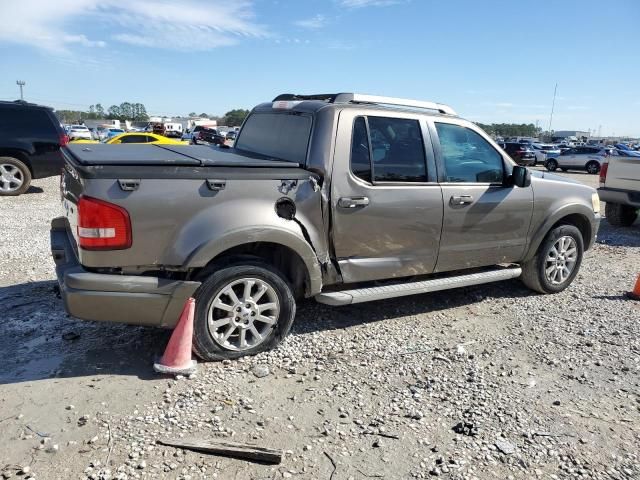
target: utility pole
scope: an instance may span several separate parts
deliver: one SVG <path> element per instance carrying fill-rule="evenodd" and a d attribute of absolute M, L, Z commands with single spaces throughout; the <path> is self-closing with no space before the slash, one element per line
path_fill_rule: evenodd
<path fill-rule="evenodd" d="M 550 116 L 548 132 L 551 134 L 552 122 L 554 110 L 558 84 L 556 83 L 555 85 L 553 99 L 552 103 L 552 107 Z"/>
<path fill-rule="evenodd" d="M 19 86 L 20 90 L 20 98 L 22 102 L 24 100 L 23 93 L 23 87 L 25 86 L 26 82 L 22 80 L 17 80 L 16 83 Z"/>

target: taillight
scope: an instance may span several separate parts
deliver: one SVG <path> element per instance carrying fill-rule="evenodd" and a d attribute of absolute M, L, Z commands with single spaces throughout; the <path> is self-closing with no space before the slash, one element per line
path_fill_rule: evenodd
<path fill-rule="evenodd" d="M 60 135 L 59 139 L 59 143 L 61 147 L 66 146 L 69 142 L 69 137 L 68 135 L 63 133 L 63 134 Z"/>
<path fill-rule="evenodd" d="M 599 180 L 600 186 L 604 186 L 606 179 L 608 168 L 609 162 L 604 162 L 601 167 L 599 174 Z"/>
<path fill-rule="evenodd" d="M 87 250 L 106 250 L 125 249 L 131 247 L 132 243 L 131 225 L 128 212 L 122 207 L 90 197 L 82 196 L 78 203 L 78 225 L 77 229 L 80 247 Z"/>

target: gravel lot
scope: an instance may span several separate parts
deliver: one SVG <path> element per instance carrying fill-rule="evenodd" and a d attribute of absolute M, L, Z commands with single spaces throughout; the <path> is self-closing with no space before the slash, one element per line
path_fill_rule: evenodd
<path fill-rule="evenodd" d="M 640 479 L 640 303 L 624 299 L 623 293 L 631 289 L 640 270 L 640 222 L 629 228 L 613 229 L 603 220 L 597 245 L 588 252 L 577 279 L 567 291 L 553 296 L 535 295 L 515 281 L 334 309 L 309 301 L 301 305 L 292 336 L 276 351 L 237 361 L 201 364 L 195 378 L 174 380 L 153 375 L 152 361 L 162 351 L 169 333 L 153 329 L 78 321 L 67 317 L 55 292 L 54 270 L 49 251 L 49 220 L 60 213 L 57 178 L 35 181 L 30 192 L 20 197 L 0 199 L 0 250 L 0 302 L 2 309 L 0 362 L 0 469 L 5 478 L 24 478 L 53 479 L 81 478 L 256 479 L 395 479 L 440 477 L 454 479 L 556 478 Z M 218 437 L 285 449 L 283 464 L 272 466 L 199 454 L 155 445 L 157 439 L 184 436 Z M 598 177 L 576 173 L 568 175 L 595 187 Z"/>

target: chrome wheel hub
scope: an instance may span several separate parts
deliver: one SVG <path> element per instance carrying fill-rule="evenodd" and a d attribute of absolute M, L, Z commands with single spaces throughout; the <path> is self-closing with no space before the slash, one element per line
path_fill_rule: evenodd
<path fill-rule="evenodd" d="M 6 192 L 13 191 L 19 189 L 22 185 L 24 180 L 22 173 L 15 165 L 9 164 L 0 164 L 0 191 L 4 191 Z"/>
<path fill-rule="evenodd" d="M 208 325 L 209 331 L 214 341 L 227 350 L 242 351 L 250 349 L 265 341 L 270 335 L 277 322 L 280 311 L 278 298 L 274 288 L 266 282 L 257 278 L 242 278 L 229 283 L 220 290 L 209 306 L 208 313 Z"/>
<path fill-rule="evenodd" d="M 558 285 L 564 283 L 572 273 L 575 267 L 578 256 L 578 250 L 575 240 L 569 236 L 563 236 L 556 241 L 548 252 L 545 261 L 545 274 L 546 278 L 551 284 Z"/>

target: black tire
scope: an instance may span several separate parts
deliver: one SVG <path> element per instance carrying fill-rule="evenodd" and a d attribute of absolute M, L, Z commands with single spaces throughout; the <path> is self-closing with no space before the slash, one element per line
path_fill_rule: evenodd
<path fill-rule="evenodd" d="M 197 356 L 206 361 L 213 361 L 238 358 L 243 356 L 252 355 L 275 348 L 288 334 L 292 326 L 296 311 L 296 305 L 292 288 L 282 274 L 269 265 L 258 262 L 249 261 L 240 265 L 228 266 L 216 271 L 203 282 L 194 295 L 196 302 L 194 325 L 193 350 Z M 240 351 L 226 348 L 217 342 L 209 331 L 208 320 L 209 307 L 218 294 L 229 284 L 243 278 L 252 278 L 261 280 L 271 286 L 276 294 L 280 310 L 275 323 L 265 335 L 265 339 L 252 348 Z"/>
<path fill-rule="evenodd" d="M 600 164 L 596 161 L 591 161 L 587 163 L 585 167 L 586 171 L 590 174 L 598 174 L 600 171 Z"/>
<path fill-rule="evenodd" d="M 0 196 L 16 196 L 25 193 L 29 188 L 32 178 L 31 173 L 27 165 L 21 161 L 13 157 L 0 157 L 0 166 L 13 167 L 14 173 L 11 177 L 19 178 L 22 183 L 19 185 L 7 180 L 7 177 L 3 177 L 3 171 L 9 168 L 0 168 Z M 15 184 L 15 188 L 11 187 Z M 3 188 L 7 185 L 6 189 Z"/>
<path fill-rule="evenodd" d="M 558 168 L 558 164 L 556 160 L 550 159 L 545 163 L 545 166 L 547 170 L 552 172 L 556 170 Z"/>
<path fill-rule="evenodd" d="M 605 203 L 605 215 L 608 222 L 610 225 L 618 227 L 627 227 L 632 225 L 636 220 L 638 216 L 638 209 L 627 205 L 611 203 Z"/>
<path fill-rule="evenodd" d="M 522 270 L 521 280 L 526 286 L 535 291 L 546 294 L 556 293 L 560 292 L 566 288 L 571 284 L 578 272 L 582 261 L 584 250 L 584 242 L 581 233 L 578 228 L 572 225 L 560 225 L 549 232 L 539 247 L 534 257 L 527 261 L 521 264 Z M 560 238 L 565 236 L 572 237 L 576 245 L 577 257 L 573 269 L 565 280 L 561 283 L 555 284 L 548 280 L 545 272 L 546 266 L 546 260 L 549 253 L 554 245 Z"/>

